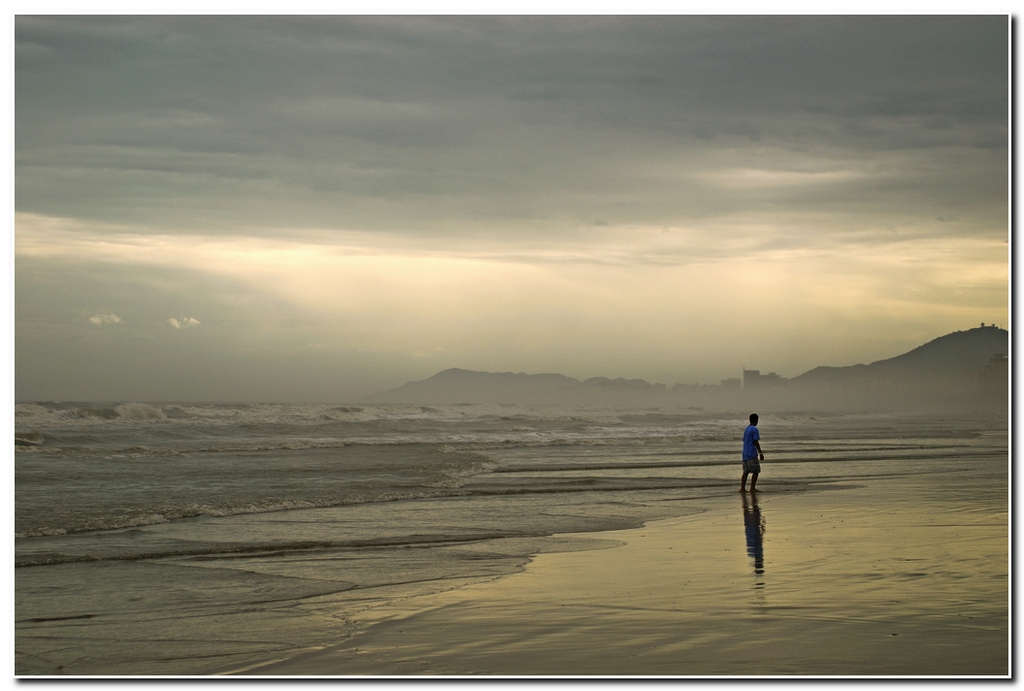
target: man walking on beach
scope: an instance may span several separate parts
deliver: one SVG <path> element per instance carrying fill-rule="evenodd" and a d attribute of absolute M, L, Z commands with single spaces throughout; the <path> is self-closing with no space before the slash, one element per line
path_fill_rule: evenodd
<path fill-rule="evenodd" d="M 749 473 L 751 476 L 750 492 L 755 492 L 756 483 L 760 470 L 759 462 L 765 459 L 759 443 L 759 432 L 757 428 L 758 414 L 750 414 L 749 419 L 750 424 L 746 428 L 743 435 L 743 448 L 742 465 L 743 469 L 740 492 L 746 492 L 746 482 Z"/>

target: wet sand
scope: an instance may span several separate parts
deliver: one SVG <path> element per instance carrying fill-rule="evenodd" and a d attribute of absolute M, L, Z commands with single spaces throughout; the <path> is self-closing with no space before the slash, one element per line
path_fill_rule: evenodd
<path fill-rule="evenodd" d="M 641 529 L 603 533 L 605 549 L 540 554 L 519 574 L 366 612 L 355 635 L 285 659 L 269 659 L 223 672 L 248 675 L 389 676 L 407 675 L 736 676 L 1005 676 L 1009 674 L 1007 478 L 996 469 L 991 475 L 952 473 L 858 481 L 858 485 L 797 493 L 774 490 L 766 475 L 757 494 L 725 496 L 700 501 L 703 513 L 654 522 Z"/>

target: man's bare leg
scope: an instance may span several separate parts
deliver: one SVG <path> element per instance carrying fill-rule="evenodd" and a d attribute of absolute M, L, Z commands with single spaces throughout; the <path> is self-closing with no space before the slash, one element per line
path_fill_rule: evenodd
<path fill-rule="evenodd" d="M 757 490 L 755 489 L 758 476 L 757 472 L 751 474 L 751 481 L 750 492 L 754 492 Z"/>
<path fill-rule="evenodd" d="M 748 475 L 748 471 L 744 471 L 742 475 L 741 482 L 741 487 L 740 492 L 746 492 L 746 483 Z M 752 488 L 753 490 L 753 483 Z M 755 477 L 756 479 L 756 474 Z"/>

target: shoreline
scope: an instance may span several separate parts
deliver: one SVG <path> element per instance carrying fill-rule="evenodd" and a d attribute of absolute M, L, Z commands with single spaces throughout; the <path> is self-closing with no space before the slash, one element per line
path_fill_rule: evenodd
<path fill-rule="evenodd" d="M 537 554 L 519 573 L 371 610 L 350 637 L 295 655 L 238 666 L 220 673 L 246 677 L 340 677 L 721 676 L 918 676 L 1004 678 L 1009 673 L 1007 495 L 989 482 L 984 506 L 980 506 L 975 486 L 986 479 L 940 474 L 859 480 L 821 492 L 772 492 L 770 478 L 756 493 L 697 500 L 704 512 L 653 521 L 638 529 L 558 536 L 566 538 L 600 538 L 619 543 L 611 548 Z"/>

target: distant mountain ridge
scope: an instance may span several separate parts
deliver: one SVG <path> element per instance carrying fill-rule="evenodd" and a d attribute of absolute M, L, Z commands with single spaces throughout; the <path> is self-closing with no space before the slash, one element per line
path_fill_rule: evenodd
<path fill-rule="evenodd" d="M 966 331 L 957 331 L 935 339 L 904 354 L 866 365 L 862 364 L 844 367 L 818 367 L 788 381 L 799 384 L 895 379 L 903 380 L 923 377 L 949 379 L 977 377 L 995 354 L 1008 355 L 1009 340 L 1007 331 L 995 326 L 982 326 Z"/>
<path fill-rule="evenodd" d="M 799 408 L 841 409 L 843 404 L 857 409 L 910 408 L 977 404 L 981 395 L 985 395 L 984 408 L 1001 406 L 997 384 L 1007 385 L 1008 332 L 995 326 L 984 326 L 948 334 L 891 359 L 843 367 L 820 366 L 792 379 L 779 379 L 776 385 L 757 390 L 714 386 L 698 387 L 677 386 L 670 388 L 638 379 L 595 377 L 583 381 L 560 374 L 492 373 L 453 368 L 373 396 L 369 402 L 414 404 L 511 403 L 539 404 L 598 403 L 657 405 L 664 404 L 725 406 L 762 400 L 773 404 Z"/>
<path fill-rule="evenodd" d="M 583 381 L 560 374 L 492 373 L 452 368 L 440 372 L 425 380 L 410 382 L 395 389 L 378 394 L 371 400 L 384 402 L 449 404 L 466 403 L 501 403 L 520 402 L 539 403 L 578 398 L 587 392 L 599 391 L 630 392 L 646 392 L 665 388 L 639 379 L 634 379 L 595 377 Z"/>

